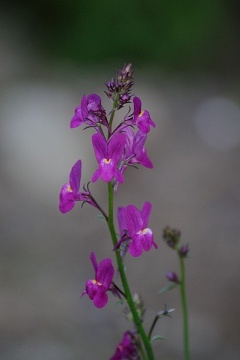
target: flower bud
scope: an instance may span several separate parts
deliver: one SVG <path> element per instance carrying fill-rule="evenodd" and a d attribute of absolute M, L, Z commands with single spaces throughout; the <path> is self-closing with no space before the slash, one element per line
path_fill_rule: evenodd
<path fill-rule="evenodd" d="M 178 277 L 176 273 L 174 272 L 168 272 L 166 275 L 167 279 L 171 282 L 176 283 L 174 284 L 179 284 L 180 282 Z"/>
<path fill-rule="evenodd" d="M 133 77 L 133 73 L 132 64 L 125 64 L 122 69 L 118 70 L 116 75 L 115 78 L 105 84 L 108 90 L 109 91 L 106 91 L 107 96 L 114 101 L 117 99 L 118 104 L 116 106 L 116 110 L 122 108 L 125 104 L 129 103 L 132 95 L 131 94 L 131 89 L 134 83 Z"/>
<path fill-rule="evenodd" d="M 166 242 L 168 246 L 174 249 L 176 249 L 177 246 L 180 240 L 181 232 L 177 230 L 169 227 L 168 225 L 163 231 L 163 238 Z"/>
<path fill-rule="evenodd" d="M 184 258 L 185 257 L 186 257 L 189 251 L 189 249 L 188 245 L 185 245 L 181 246 L 181 247 L 178 252 L 179 252 L 179 255 Z"/>

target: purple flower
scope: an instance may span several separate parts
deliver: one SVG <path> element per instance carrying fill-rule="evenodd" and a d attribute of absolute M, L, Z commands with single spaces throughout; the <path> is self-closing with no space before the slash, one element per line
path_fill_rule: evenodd
<path fill-rule="evenodd" d="M 78 160 L 74 165 L 71 170 L 69 177 L 69 183 L 66 183 L 62 186 L 59 197 L 59 209 L 62 213 L 66 213 L 73 209 L 74 206 L 76 201 L 81 201 L 86 202 L 93 206 L 97 207 L 96 204 L 91 196 L 89 189 L 84 188 L 84 192 L 79 192 L 81 177 L 81 169 L 82 165 L 81 160 Z"/>
<path fill-rule="evenodd" d="M 157 244 L 154 241 L 154 237 L 151 229 L 147 227 L 152 206 L 149 202 L 145 202 L 141 211 L 133 205 L 129 205 L 124 208 L 118 208 L 118 220 L 121 236 L 124 237 L 128 236 L 131 241 L 129 247 L 129 251 L 132 256 L 137 257 L 142 254 L 143 250 L 148 251 L 153 247 L 158 248 Z"/>
<path fill-rule="evenodd" d="M 75 206 L 75 202 L 80 200 L 84 200 L 81 193 L 79 192 L 81 177 L 81 168 L 82 164 L 80 159 L 74 165 L 71 170 L 69 177 L 69 183 L 64 184 L 61 189 L 59 197 L 59 209 L 62 213 L 66 213 L 70 211 Z"/>
<path fill-rule="evenodd" d="M 140 98 L 136 97 L 134 97 L 133 100 L 134 107 L 133 120 L 133 124 L 136 124 L 139 129 L 140 130 L 144 133 L 148 133 L 150 130 L 150 126 L 154 127 L 156 126 L 154 122 L 152 120 L 148 111 L 146 110 L 141 110 L 141 106 L 142 104 Z"/>
<path fill-rule="evenodd" d="M 107 291 L 111 291 L 111 286 L 114 273 L 114 269 L 112 264 L 111 259 L 107 258 L 102 260 L 98 266 L 95 255 L 92 251 L 90 258 L 93 265 L 95 272 L 95 279 L 89 280 L 86 282 L 86 286 L 84 292 L 83 290 L 82 296 L 88 293 L 89 298 L 94 301 L 94 305 L 98 308 L 102 308 L 107 304 L 108 300 L 108 296 L 106 293 Z"/>
<path fill-rule="evenodd" d="M 131 127 L 126 127 L 123 132 L 127 134 L 126 138 L 125 155 L 125 159 L 126 164 L 131 165 L 136 164 L 140 164 L 148 168 L 153 168 L 153 165 L 151 161 L 147 156 L 147 152 L 144 146 L 145 143 L 147 138 L 147 134 L 139 130 L 135 135 Z"/>
<path fill-rule="evenodd" d="M 102 123 L 105 125 L 107 124 L 106 121 L 105 111 L 102 106 L 101 103 L 101 98 L 96 94 L 91 94 L 86 97 L 85 94 L 82 98 L 80 106 L 78 106 L 75 110 L 75 114 L 71 120 L 70 125 L 71 129 L 79 126 L 83 123 L 85 123 L 90 126 L 94 126 L 95 127 L 98 122 Z"/>
<path fill-rule="evenodd" d="M 99 133 L 92 135 L 92 142 L 94 149 L 95 155 L 98 162 L 98 169 L 94 173 L 92 177 L 93 182 L 97 181 L 101 175 L 102 180 L 106 182 L 110 182 L 114 177 L 118 182 L 123 183 L 124 179 L 122 174 L 118 168 L 118 164 L 123 154 L 126 139 L 124 134 L 117 134 L 112 136 L 108 141 Z"/>
<path fill-rule="evenodd" d="M 119 343 L 116 349 L 115 353 L 111 358 L 110 360 L 137 360 L 139 359 L 138 350 L 135 338 L 133 334 L 129 331 L 128 331 L 124 333 L 122 341 Z"/>

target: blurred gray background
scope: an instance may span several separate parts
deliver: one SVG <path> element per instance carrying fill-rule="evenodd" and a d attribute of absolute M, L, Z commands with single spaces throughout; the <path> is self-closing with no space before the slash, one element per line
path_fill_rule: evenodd
<path fill-rule="evenodd" d="M 97 216 L 97 210 L 86 205 L 81 209 L 80 204 L 69 214 L 63 215 L 58 212 L 58 196 L 62 184 L 68 181 L 68 174 L 75 161 L 81 157 L 83 164 L 82 184 L 89 181 L 96 166 L 90 139 L 92 130 L 70 129 L 69 122 L 83 94 L 99 93 L 108 111 L 111 105 L 104 94 L 104 83 L 112 78 L 123 63 L 132 62 L 135 69 L 135 94 L 142 98 L 144 108 L 148 109 L 157 126 L 149 135 L 146 147 L 155 169 L 129 169 L 124 185 L 119 188 L 115 205 L 134 204 L 140 208 L 146 200 L 154 203 L 150 224 L 159 247 L 137 259 L 126 257 L 126 265 L 131 287 L 142 294 L 146 307 L 146 325 L 150 326 L 156 312 L 167 306 L 176 309 L 171 319 L 162 319 L 154 331 L 167 339 L 154 344 L 156 359 L 174 360 L 182 358 L 181 312 L 178 291 L 159 296 L 158 290 L 167 283 L 165 276 L 167 271 L 178 271 L 178 261 L 161 239 L 162 230 L 167 224 L 182 230 L 183 242 L 190 245 L 190 255 L 186 263 L 192 359 L 238 360 L 240 355 L 239 277 L 240 265 L 239 231 L 240 227 L 240 158 L 239 2 L 235 1 L 170 2 L 169 6 L 164 1 L 100 2 L 38 0 L 33 3 L 26 1 L 8 1 L 8 6 L 1 5 L 0 26 L 0 152 L 1 169 L 0 184 L 1 237 L 0 266 L 0 360 L 104 360 L 110 358 L 123 334 L 131 325 L 124 319 L 122 307 L 111 297 L 107 307 L 101 310 L 95 309 L 88 297 L 80 298 L 86 280 L 94 276 L 89 254 L 94 250 L 99 261 L 106 256 L 114 259 L 110 239 L 105 225 Z M 99 180 L 91 188 L 102 205 L 106 208 L 106 188 Z"/>

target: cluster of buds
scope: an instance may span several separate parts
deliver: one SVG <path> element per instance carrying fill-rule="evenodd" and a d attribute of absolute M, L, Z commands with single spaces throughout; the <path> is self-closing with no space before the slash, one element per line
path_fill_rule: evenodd
<path fill-rule="evenodd" d="M 134 83 L 133 77 L 133 73 L 132 64 L 126 64 L 123 68 L 118 70 L 116 76 L 110 81 L 105 84 L 108 90 L 109 91 L 106 91 L 107 96 L 114 102 L 116 102 L 116 107 L 114 107 L 114 110 L 118 110 L 122 108 L 125 104 L 129 103 L 131 99 L 131 90 Z"/>
<path fill-rule="evenodd" d="M 168 246 L 174 249 L 176 249 L 180 240 L 181 234 L 179 230 L 173 229 L 168 226 L 163 230 L 163 238 L 166 242 Z"/>

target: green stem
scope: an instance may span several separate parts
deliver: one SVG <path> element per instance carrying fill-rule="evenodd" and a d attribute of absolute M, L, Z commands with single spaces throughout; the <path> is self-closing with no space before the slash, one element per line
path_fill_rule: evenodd
<path fill-rule="evenodd" d="M 113 103 L 113 107 L 112 109 L 110 118 L 109 123 L 109 132 L 108 137 L 110 137 L 112 129 L 112 125 L 116 109 L 118 104 L 119 98 L 119 97 L 117 94 Z"/>
<path fill-rule="evenodd" d="M 131 292 L 127 280 L 124 268 L 120 254 L 119 250 L 115 250 L 115 253 L 119 271 L 122 283 L 126 297 L 127 302 L 131 311 L 134 321 L 134 322 L 141 337 L 142 341 L 144 345 L 148 360 L 154 360 L 154 357 L 150 340 L 148 338 L 143 327 L 142 322 L 139 316 L 131 294 Z M 111 183 L 109 181 L 108 186 L 108 205 L 109 203 L 108 210 L 109 210 L 108 215 L 108 225 L 112 240 L 114 247 L 116 246 L 117 242 L 117 238 L 115 229 L 114 225 L 113 214 L 113 203 L 114 193 L 113 188 Z"/>
<path fill-rule="evenodd" d="M 147 360 L 145 353 L 145 352 L 142 345 L 142 341 L 139 335 L 138 338 L 138 344 L 142 358 L 142 360 Z"/>
<path fill-rule="evenodd" d="M 187 302 L 186 296 L 185 281 L 185 271 L 184 258 L 179 253 L 180 267 L 181 275 L 180 288 L 181 300 L 183 319 L 183 336 L 184 350 L 185 360 L 190 360 L 189 341 L 189 334 L 188 321 Z"/>
<path fill-rule="evenodd" d="M 148 338 L 151 339 L 152 333 L 157 322 L 159 318 L 159 317 L 160 316 L 156 315 L 150 329 L 148 334 Z"/>

